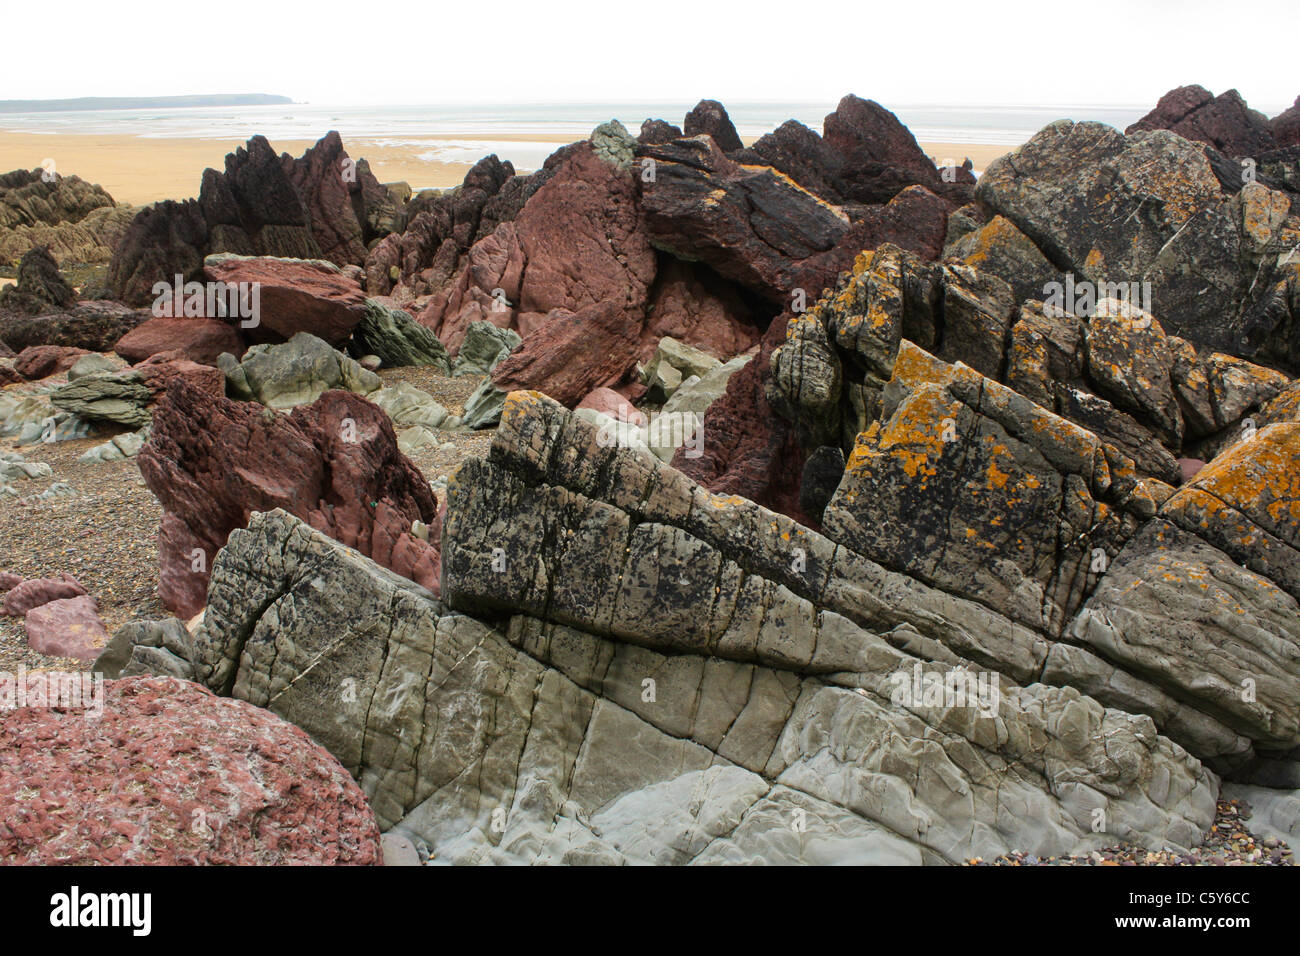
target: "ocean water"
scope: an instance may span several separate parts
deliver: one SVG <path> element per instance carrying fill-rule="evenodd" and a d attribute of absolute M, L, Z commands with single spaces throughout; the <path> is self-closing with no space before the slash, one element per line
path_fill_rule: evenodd
<path fill-rule="evenodd" d="M 386 145 L 421 147 L 420 157 L 429 161 L 472 162 L 492 152 L 524 169 L 535 169 L 557 146 L 542 137 L 557 135 L 581 139 L 598 123 L 617 117 L 635 134 L 644 118 L 661 118 L 679 125 L 693 102 L 643 102 L 618 104 L 602 103 L 396 106 L 337 106 L 309 104 L 152 110 L 130 110 L 0 114 L 0 130 L 40 134 L 125 134 L 151 138 L 211 138 L 244 140 L 259 132 L 271 140 L 315 140 L 333 128 L 347 141 L 362 138 Z M 1096 120 L 1122 129 L 1149 111 L 1149 105 L 972 106 L 887 104 L 921 141 L 1016 146 L 1046 124 L 1059 119 Z M 835 103 L 732 103 L 726 106 L 742 137 L 757 137 L 794 118 L 820 133 L 824 116 L 835 108 Z"/>

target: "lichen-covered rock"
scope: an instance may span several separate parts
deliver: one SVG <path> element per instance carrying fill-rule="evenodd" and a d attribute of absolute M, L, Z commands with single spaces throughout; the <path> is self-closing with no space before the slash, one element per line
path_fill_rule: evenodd
<path fill-rule="evenodd" d="M 0 858 L 6 864 L 83 865 L 89 864 L 370 865 L 381 863 L 378 829 L 359 787 L 328 752 L 301 730 L 270 713 L 241 701 L 222 698 L 191 683 L 162 676 L 112 681 L 98 685 L 100 715 L 90 720 L 81 706 L 22 707 L 0 713 Z"/>

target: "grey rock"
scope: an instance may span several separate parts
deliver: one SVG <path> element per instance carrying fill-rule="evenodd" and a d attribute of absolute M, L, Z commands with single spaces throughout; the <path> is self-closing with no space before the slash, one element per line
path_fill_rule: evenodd
<path fill-rule="evenodd" d="M 364 364 L 364 356 L 376 355 L 385 367 L 418 366 L 433 366 L 450 375 L 451 362 L 445 347 L 431 330 L 419 324 L 404 311 L 388 308 L 374 299 L 366 299 L 363 319 L 353 331 L 351 351 Z"/>

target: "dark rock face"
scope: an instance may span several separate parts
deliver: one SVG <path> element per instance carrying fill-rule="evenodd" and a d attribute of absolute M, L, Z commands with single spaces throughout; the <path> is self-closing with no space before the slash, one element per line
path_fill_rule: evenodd
<path fill-rule="evenodd" d="M 308 259 L 323 258 L 340 265 L 363 265 L 367 255 L 367 243 L 386 234 L 381 230 L 400 223 L 400 213 L 389 191 L 379 184 L 364 162 L 350 160 L 337 133 L 331 131 L 301 157 L 277 156 L 264 136 L 254 136 L 245 146 L 226 156 L 225 171 L 205 170 L 199 200 L 178 204 L 169 201 L 141 210 L 113 255 L 109 281 L 116 298 L 135 305 L 147 304 L 154 297 L 148 292 L 156 281 L 171 283 L 178 273 L 187 281 L 198 279 L 206 256 L 214 253 Z"/>
<path fill-rule="evenodd" d="M 330 535 L 427 587 L 438 587 L 437 549 L 412 534 L 412 522 L 432 523 L 438 503 L 417 469 L 398 450 L 392 424 L 380 409 L 351 392 L 328 391 L 315 402 L 282 415 L 252 403 L 235 402 L 205 392 L 182 380 L 173 382 L 155 411 L 153 432 L 138 458 L 142 475 L 165 509 L 159 536 L 161 575 L 159 591 L 163 603 L 184 618 L 192 617 L 205 604 L 211 561 L 234 528 L 246 526 L 252 512 L 282 507 Z"/>
<path fill-rule="evenodd" d="M 910 131 L 889 111 L 876 102 L 849 95 L 841 100 L 836 110 L 824 119 L 824 144 L 840 157 L 841 164 L 837 172 L 840 193 L 847 199 L 867 203 L 884 203 L 909 185 L 920 185 L 950 201 L 955 208 L 969 201 L 974 178 L 968 169 L 960 168 L 951 172 L 952 182 L 946 181 L 934 164 L 922 151 Z"/>
<path fill-rule="evenodd" d="M 1012 222 L 1058 270 L 1101 289 L 1148 284 L 1149 309 L 1169 332 L 1204 347 L 1297 370 L 1293 292 L 1299 265 L 1288 258 L 1299 223 L 1287 195 L 1253 181 L 1227 194 L 1202 147 L 1165 130 L 1141 131 L 1127 137 L 1102 124 L 1061 122 L 1048 126 L 1017 151 L 991 164 L 980 180 L 976 195 L 982 206 Z M 1115 228 L 1097 230 L 1096 221 L 1114 222 Z"/>
<path fill-rule="evenodd" d="M 149 311 L 137 310 L 109 301 L 84 301 L 63 312 L 57 312 L 36 316 L 0 315 L 0 340 L 16 350 L 38 345 L 70 346 L 98 352 L 111 351 L 120 339 L 149 318 Z"/>
<path fill-rule="evenodd" d="M 76 301 L 76 293 L 60 274 L 58 264 L 46 247 L 35 247 L 23 255 L 19 265 L 17 283 L 0 290 L 0 308 L 34 315 L 70 308 Z"/>
<path fill-rule="evenodd" d="M 223 865 L 374 865 L 382 862 L 378 828 L 360 789 L 334 757 L 301 730 L 267 711 L 171 677 L 134 678 L 104 683 L 100 688 L 102 714 L 89 718 L 90 707 L 18 707 L 0 715 L 0 859 L 6 864 Z M 39 793 L 24 792 L 30 779 L 41 780 Z"/>
<path fill-rule="evenodd" d="M 683 128 L 685 137 L 704 135 L 711 136 L 718 148 L 724 152 L 731 152 L 743 148 L 743 144 L 723 105 L 717 101 L 705 99 L 699 102 L 685 117 Z"/>
<path fill-rule="evenodd" d="M 1298 96 L 1295 103 L 1288 109 L 1276 117 L 1270 123 L 1270 129 L 1276 142 L 1279 147 L 1300 146 L 1300 96 Z"/>
<path fill-rule="evenodd" d="M 684 136 L 682 129 L 661 119 L 646 119 L 643 123 L 637 141 L 643 145 L 658 145 Z"/>
<path fill-rule="evenodd" d="M 743 166 L 730 160 L 710 140 L 696 139 L 640 148 L 637 156 L 653 161 L 654 179 L 641 184 L 641 200 L 648 235 L 657 248 L 683 259 L 703 261 L 722 276 L 760 294 L 777 305 L 788 305 L 796 287 L 814 297 L 838 271 L 833 249 L 850 228 L 848 216 L 769 168 Z"/>
<path fill-rule="evenodd" d="M 1256 157 L 1280 145 L 1273 134 L 1267 116 L 1249 108 L 1235 88 L 1216 97 L 1203 87 L 1192 85 L 1177 88 L 1166 93 L 1151 112 L 1126 129 L 1126 134 L 1147 130 L 1166 129 L 1174 132 L 1186 139 L 1204 143 L 1231 157 Z"/>
<path fill-rule="evenodd" d="M 209 249 L 209 226 L 199 203 L 191 199 L 180 203 L 169 200 L 143 209 L 132 222 L 115 251 L 109 268 L 109 284 L 116 299 L 133 306 L 148 306 L 157 298 L 152 288 L 159 282 L 172 283 L 176 274 L 188 281 L 195 279 L 201 272 L 204 257 Z"/>

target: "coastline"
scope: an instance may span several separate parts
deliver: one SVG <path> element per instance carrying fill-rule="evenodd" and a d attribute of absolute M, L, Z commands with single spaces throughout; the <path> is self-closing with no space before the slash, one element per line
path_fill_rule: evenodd
<path fill-rule="evenodd" d="M 46 159 L 53 159 L 58 171 L 102 186 L 119 204 L 144 205 L 163 200 L 197 198 L 204 168 L 224 169 L 225 155 L 244 145 L 245 140 L 229 138 L 149 137 L 131 134 L 20 133 L 0 130 L 0 171 L 41 167 Z M 380 182 L 406 182 L 416 191 L 423 188 L 449 188 L 460 184 L 474 161 L 430 159 L 427 154 L 442 149 L 465 149 L 470 144 L 517 143 L 534 155 L 539 145 L 557 148 L 582 137 L 566 134 L 481 131 L 472 136 L 427 134 L 395 144 L 392 137 L 344 137 L 349 156 L 366 159 Z M 977 172 L 1015 146 L 942 142 L 920 142 L 921 148 L 938 163 L 970 157 Z M 271 139 L 274 149 L 299 156 L 316 141 L 308 139 Z M 517 171 L 527 172 L 536 166 L 516 162 Z"/>

